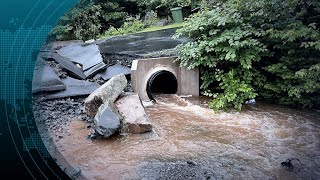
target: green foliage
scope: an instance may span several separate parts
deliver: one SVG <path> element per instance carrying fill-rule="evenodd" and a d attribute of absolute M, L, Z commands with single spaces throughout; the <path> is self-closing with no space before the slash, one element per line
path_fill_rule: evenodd
<path fill-rule="evenodd" d="M 265 45 L 256 40 L 266 33 L 255 29 L 249 24 L 244 22 L 240 14 L 236 12 L 223 10 L 221 7 L 216 9 L 197 14 L 187 21 L 184 28 L 178 31 L 178 36 L 187 34 L 192 41 L 182 45 L 178 46 L 180 64 L 190 69 L 195 67 L 202 66 L 206 67 L 206 71 L 202 76 L 203 83 L 201 87 L 204 91 L 205 95 L 213 97 L 217 99 L 209 105 L 215 109 L 227 107 L 231 105 L 235 108 L 240 109 L 244 100 L 255 98 L 256 94 L 254 89 L 251 84 L 253 80 L 252 64 L 260 60 L 262 55 L 266 55 L 267 50 Z M 215 87 L 210 86 L 214 81 Z"/>
<path fill-rule="evenodd" d="M 143 21 L 145 29 L 146 28 L 152 26 L 159 20 L 157 16 L 156 11 L 155 13 L 152 9 L 149 13 L 149 17 L 145 18 L 147 19 Z"/>
<path fill-rule="evenodd" d="M 105 30 L 112 26 L 119 27 L 124 21 L 128 13 L 121 10 L 124 8 L 120 6 L 117 0 L 102 1 L 96 0 L 97 1 L 86 0 L 82 0 L 73 8 L 64 15 L 60 20 L 56 26 L 52 31 L 50 35 L 52 39 L 58 40 L 62 40 L 79 39 L 86 40 L 95 38 Z"/>
<path fill-rule="evenodd" d="M 193 0 L 151 0 L 146 2 L 147 5 L 153 7 L 157 6 L 160 7 L 166 7 L 173 8 L 179 6 L 184 6 L 191 5 L 192 1 Z"/>
<path fill-rule="evenodd" d="M 180 64 L 189 68 L 202 67 L 206 70 L 202 75 L 204 94 L 214 98 L 210 106 L 216 109 L 232 106 L 239 109 L 246 100 L 254 98 L 257 94 L 261 97 L 284 104 L 311 107 L 315 105 L 320 95 L 320 75 L 319 71 L 320 61 L 320 33 L 319 29 L 320 15 L 320 3 L 316 0 L 289 0 L 285 1 L 279 0 L 230 0 L 219 7 L 195 15 L 186 22 L 184 28 L 178 32 L 177 36 L 186 35 L 192 40 L 178 47 Z"/>
<path fill-rule="evenodd" d="M 137 18 L 133 18 L 135 19 L 131 19 L 125 22 L 120 28 L 116 28 L 112 26 L 106 32 L 103 36 L 104 37 L 112 36 L 123 35 L 133 33 L 135 33 L 144 29 L 145 26 L 143 22 Z"/>

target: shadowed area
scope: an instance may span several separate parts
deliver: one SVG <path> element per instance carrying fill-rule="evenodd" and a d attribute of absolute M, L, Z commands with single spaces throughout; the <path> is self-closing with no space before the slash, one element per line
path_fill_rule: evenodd
<path fill-rule="evenodd" d="M 178 85 L 176 77 L 170 72 L 168 71 L 162 70 L 164 71 L 160 71 L 152 75 L 148 81 L 147 87 L 147 91 L 148 97 L 152 100 L 154 100 L 154 98 L 152 94 L 175 94 L 177 91 Z"/>

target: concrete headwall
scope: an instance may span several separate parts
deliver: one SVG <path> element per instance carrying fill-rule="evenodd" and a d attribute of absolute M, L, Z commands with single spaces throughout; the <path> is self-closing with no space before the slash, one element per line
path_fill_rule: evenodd
<path fill-rule="evenodd" d="M 199 69 L 197 68 L 190 70 L 183 67 L 180 67 L 178 62 L 174 62 L 176 59 L 176 57 L 161 57 L 163 58 L 140 59 L 133 61 L 131 71 L 131 75 L 132 85 L 134 92 L 138 93 L 142 101 L 143 100 L 149 100 L 147 93 L 147 84 L 150 77 L 157 72 L 165 70 L 170 72 L 176 77 L 178 85 L 177 94 L 180 95 L 186 95 L 199 96 Z"/>

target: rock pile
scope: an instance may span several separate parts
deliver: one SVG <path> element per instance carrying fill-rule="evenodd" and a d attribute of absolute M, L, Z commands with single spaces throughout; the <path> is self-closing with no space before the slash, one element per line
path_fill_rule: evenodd
<path fill-rule="evenodd" d="M 152 130 L 152 127 L 141 103 L 138 95 L 133 95 L 121 96 L 117 102 L 115 101 L 123 91 L 128 92 L 132 92 L 130 77 L 132 60 L 139 58 L 167 56 L 176 53 L 174 49 L 177 45 L 188 40 L 185 38 L 180 38 L 175 40 L 171 39 L 176 29 L 170 29 L 161 31 L 116 37 L 95 41 L 85 42 L 77 40 L 73 41 L 57 41 L 44 45 L 40 51 L 36 64 L 33 82 L 33 87 L 32 91 L 37 102 L 36 107 L 44 116 L 39 120 L 49 120 L 51 130 L 59 129 L 55 125 L 56 118 L 63 127 L 69 118 L 75 119 L 83 119 L 93 123 L 93 127 L 94 133 L 102 137 L 108 137 L 113 134 L 120 131 L 123 133 L 144 133 Z M 90 95 L 85 101 L 75 106 L 68 99 L 77 100 L 85 97 Z M 56 103 L 61 104 L 61 108 L 70 107 L 66 112 L 55 109 Z M 106 129 L 106 125 L 110 126 L 112 129 Z M 86 114 L 82 114 L 84 109 L 86 109 Z M 37 105 L 43 105 L 42 109 Z M 60 102 L 67 103 L 62 105 Z"/>
<path fill-rule="evenodd" d="M 85 101 L 85 106 L 86 112 L 88 116 L 94 116 L 94 123 L 90 137 L 98 137 L 107 138 L 118 132 L 125 133 L 130 133 L 139 134 L 148 132 L 152 130 L 152 126 L 146 113 L 137 94 L 131 95 L 121 96 L 115 104 L 115 102 L 123 91 L 126 86 L 127 82 L 126 77 L 122 74 L 116 76 L 112 78 L 106 83 L 99 88 L 88 97 Z"/>
<path fill-rule="evenodd" d="M 95 136 L 107 138 L 114 134 L 120 130 L 120 120 L 121 118 L 117 110 L 113 106 L 113 104 L 118 97 L 122 92 L 125 87 L 126 87 L 127 83 L 126 77 L 122 74 L 112 78 L 107 82 L 91 94 L 85 101 L 85 107 L 87 115 L 91 117 L 94 116 L 94 123 L 92 132 L 91 137 L 97 137 Z"/>
<path fill-rule="evenodd" d="M 114 103 L 115 101 L 122 92 L 126 86 L 127 85 L 127 81 L 126 77 L 122 74 L 116 76 L 112 78 L 104 84 L 99 88 L 97 89 L 91 94 L 88 97 L 85 101 L 85 106 L 87 115 L 93 117 L 91 116 L 95 116 L 97 112 L 99 107 L 103 104 L 109 102 Z"/>

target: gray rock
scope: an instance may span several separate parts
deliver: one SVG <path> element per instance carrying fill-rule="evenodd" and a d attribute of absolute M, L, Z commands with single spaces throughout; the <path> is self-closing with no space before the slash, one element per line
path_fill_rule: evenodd
<path fill-rule="evenodd" d="M 45 95 L 46 100 L 51 99 L 56 99 L 68 97 L 73 97 L 89 95 L 90 94 L 100 87 L 100 85 L 94 82 L 90 82 L 83 80 L 78 80 L 73 78 L 67 77 L 67 78 L 62 80 L 62 81 L 66 86 L 66 87 L 65 91 L 58 92 L 54 93 L 49 93 Z"/>
<path fill-rule="evenodd" d="M 113 65 L 115 66 L 111 66 L 107 68 L 104 72 L 100 74 L 101 76 L 104 80 L 108 80 L 117 75 L 122 74 L 127 75 L 131 74 L 131 69 L 128 67 L 120 65 Z"/>
<path fill-rule="evenodd" d="M 125 96 L 118 99 L 116 103 L 116 105 L 120 113 L 123 117 L 123 123 L 122 132 L 125 133 L 141 134 L 144 133 L 149 132 L 152 130 L 152 126 L 148 116 L 145 111 L 145 110 L 142 105 L 139 96 L 136 94 L 133 95 Z"/>
<path fill-rule="evenodd" d="M 56 52 L 62 56 L 69 58 L 71 61 L 82 65 L 83 71 L 85 71 L 102 62 L 103 62 L 103 60 L 98 47 L 96 44 L 85 45 L 71 44 L 70 45 L 60 49 Z"/>
<path fill-rule="evenodd" d="M 103 104 L 104 104 L 108 102 L 113 103 L 123 91 L 127 84 L 127 80 L 125 76 L 122 74 L 112 78 L 91 94 L 89 96 L 85 101 L 85 107 L 87 115 L 91 117 L 96 115 L 97 112 L 99 107 Z"/>
<path fill-rule="evenodd" d="M 66 88 L 65 84 L 62 82 L 58 76 L 50 66 L 46 64 L 44 60 L 42 58 L 38 58 L 35 69 L 33 77 L 32 88 L 32 93 L 44 92 L 57 91 L 65 90 Z"/>
<path fill-rule="evenodd" d="M 106 138 L 107 138 L 119 131 L 120 127 L 120 117 L 118 113 L 115 108 L 111 105 L 111 102 L 107 102 L 99 107 L 98 111 L 94 119 L 94 124 L 93 129 L 96 136 L 97 134 L 97 137 Z"/>

